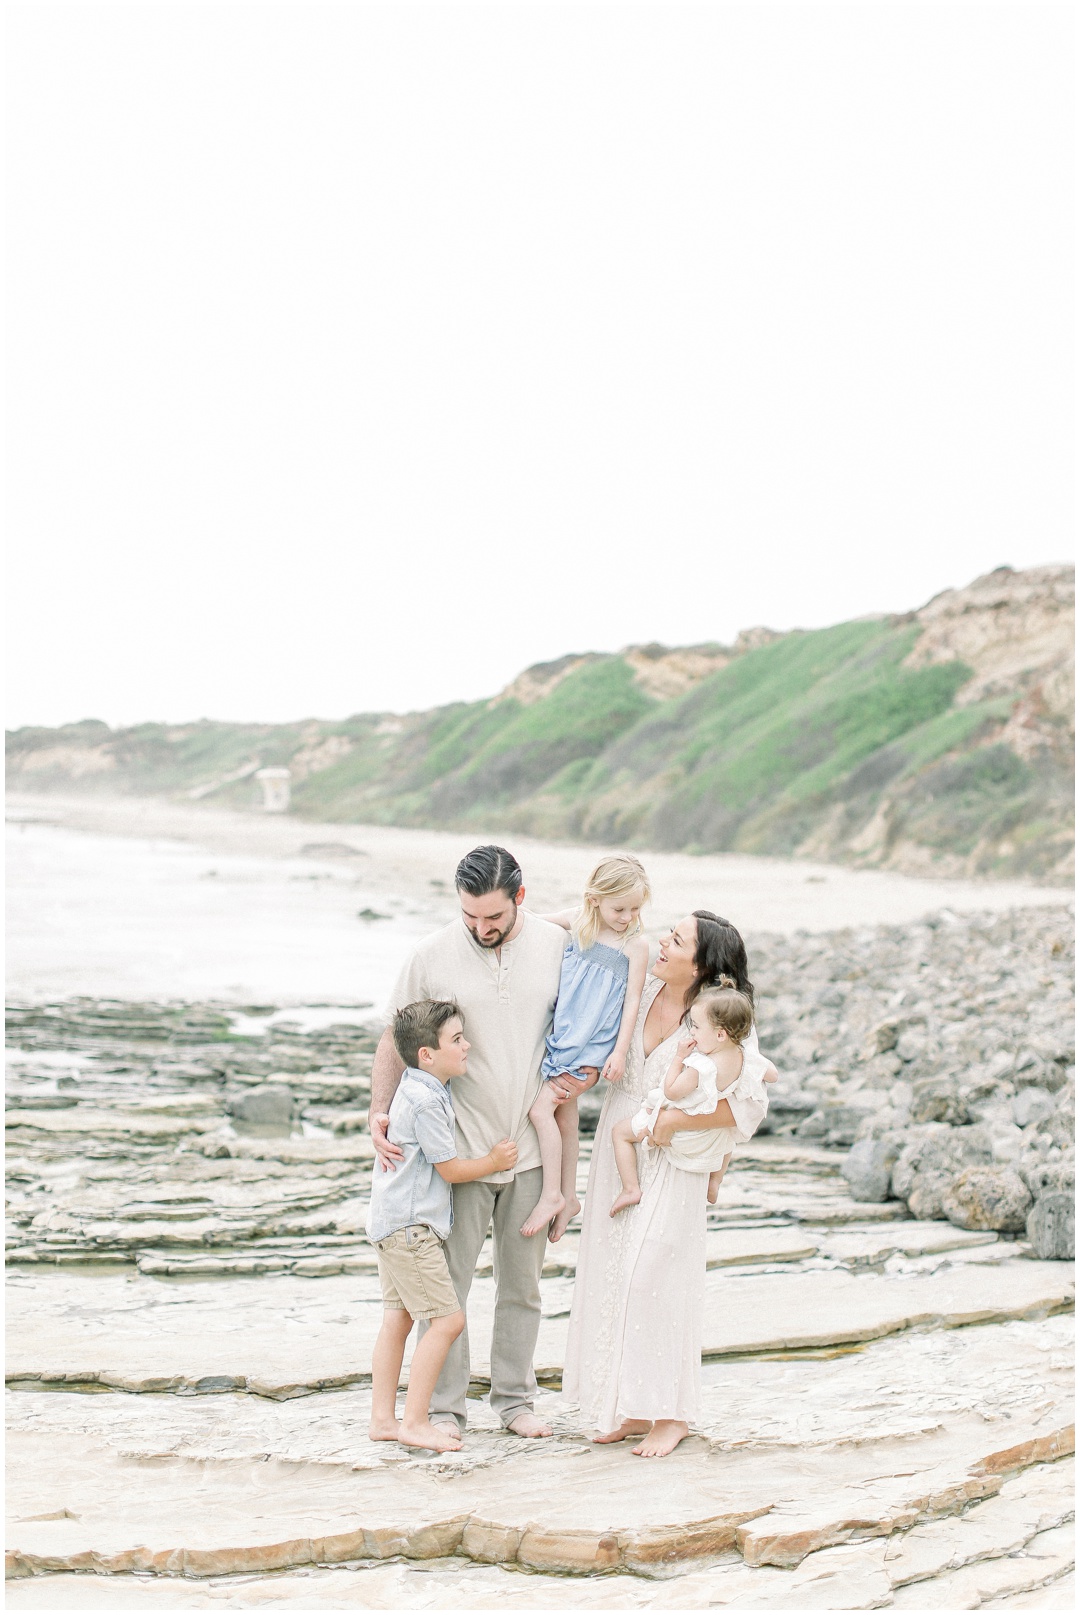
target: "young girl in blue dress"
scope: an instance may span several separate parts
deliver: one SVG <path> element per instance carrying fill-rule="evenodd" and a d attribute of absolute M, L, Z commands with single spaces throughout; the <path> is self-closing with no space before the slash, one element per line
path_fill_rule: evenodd
<path fill-rule="evenodd" d="M 539 1139 L 543 1172 L 542 1195 L 520 1231 L 530 1236 L 547 1229 L 555 1242 L 581 1207 L 576 1192 L 578 1149 L 578 1111 L 576 1094 L 564 1099 L 557 1094 L 558 1078 L 569 1077 L 584 1085 L 578 1091 L 594 1086 L 601 1074 L 609 1081 L 621 1080 L 647 972 L 648 947 L 639 916 L 651 893 L 643 865 L 630 853 L 602 858 L 589 878 L 580 909 L 544 917 L 571 932 L 564 956 L 554 1020 L 541 1069 L 544 1084 L 529 1113 Z"/>

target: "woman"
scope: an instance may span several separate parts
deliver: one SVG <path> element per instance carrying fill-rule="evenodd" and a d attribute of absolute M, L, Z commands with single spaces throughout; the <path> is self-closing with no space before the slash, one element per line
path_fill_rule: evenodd
<path fill-rule="evenodd" d="M 648 1090 L 661 1084 L 682 1033 L 684 1016 L 699 993 L 725 974 L 751 995 L 744 943 L 732 924 L 702 909 L 685 918 L 662 937 L 659 954 L 643 992 L 623 1079 L 609 1088 L 597 1128 L 589 1176 L 564 1373 L 564 1390 L 601 1434 L 593 1439 L 610 1443 L 638 1433 L 645 1438 L 632 1450 L 642 1457 L 666 1456 L 689 1434 L 689 1422 L 698 1416 L 705 1267 L 706 1202 L 702 1177 L 676 1168 L 662 1150 L 647 1150 L 641 1177 L 642 1199 L 612 1220 L 608 1210 L 620 1187 L 611 1140 L 613 1126 L 639 1109 Z M 657 1143 L 667 1143 L 675 1131 L 734 1125 L 730 1108 L 724 1099 L 712 1114 L 693 1117 L 670 1107 L 661 1113 L 652 1133 Z"/>

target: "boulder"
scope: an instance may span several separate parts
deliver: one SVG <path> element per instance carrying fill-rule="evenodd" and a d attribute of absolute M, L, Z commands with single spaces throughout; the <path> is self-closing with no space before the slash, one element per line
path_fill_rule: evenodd
<path fill-rule="evenodd" d="M 948 1220 L 960 1227 L 968 1229 L 1016 1232 L 1023 1230 L 1027 1213 L 1031 1203 L 1031 1196 L 1027 1186 L 1017 1172 L 1006 1166 L 974 1166 L 964 1170 L 949 1183 L 942 1195 L 942 1208 Z"/>
<path fill-rule="evenodd" d="M 915 1123 L 941 1122 L 960 1127 L 971 1120 L 966 1099 L 962 1096 L 954 1079 L 947 1077 L 936 1077 L 919 1082 L 914 1085 L 912 1104 L 912 1118 Z"/>
<path fill-rule="evenodd" d="M 929 1123 L 910 1130 L 915 1134 L 902 1150 L 892 1172 L 892 1193 L 894 1197 L 906 1200 L 913 1215 L 922 1220 L 940 1219 L 944 1214 L 942 1197 L 953 1180 L 967 1165 L 988 1164 L 993 1156 L 990 1138 L 981 1127 L 952 1127 L 939 1123 Z"/>
<path fill-rule="evenodd" d="M 1045 1090 L 1035 1087 L 1025 1087 L 1011 1101 L 1012 1116 L 1015 1124 L 1021 1128 L 1025 1128 L 1053 1114 L 1056 1107 L 1053 1099 Z"/>
<path fill-rule="evenodd" d="M 1073 1192 L 1051 1191 L 1042 1194 L 1037 1198 L 1026 1219 L 1026 1233 L 1035 1255 L 1041 1259 L 1055 1259 L 1072 1260 L 1074 1256 L 1074 1232 L 1075 1220 L 1074 1197 Z"/>
<path fill-rule="evenodd" d="M 228 1108 L 234 1119 L 254 1124 L 273 1124 L 288 1125 L 293 1119 L 294 1101 L 292 1090 L 283 1084 L 266 1083 L 241 1094 L 231 1100 Z"/>
<path fill-rule="evenodd" d="M 867 1053 L 870 1057 L 895 1049 L 900 1035 L 902 1024 L 901 1020 L 895 1017 L 889 1017 L 877 1023 L 871 1031 L 867 1039 Z"/>
<path fill-rule="evenodd" d="M 889 1199 L 893 1165 L 900 1154 L 901 1140 L 895 1135 L 881 1137 L 866 1137 L 855 1144 L 841 1167 L 841 1171 L 848 1183 L 853 1199 L 864 1202 L 883 1202 Z"/>

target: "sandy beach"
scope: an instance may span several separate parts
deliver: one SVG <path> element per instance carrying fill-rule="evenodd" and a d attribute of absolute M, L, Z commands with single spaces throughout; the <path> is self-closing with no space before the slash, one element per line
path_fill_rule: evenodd
<path fill-rule="evenodd" d="M 306 822 L 290 817 L 236 812 L 153 799 L 14 795 L 8 800 L 9 993 L 20 1000 L 85 993 L 120 997 L 215 998 L 238 1002 L 378 1004 L 410 947 L 428 930 L 454 917 L 453 873 L 457 860 L 484 834 Z M 1067 890 L 1012 883 L 936 880 L 777 858 L 644 853 L 654 892 L 647 919 L 652 937 L 681 913 L 703 906 L 724 914 L 749 935 L 907 922 L 945 907 L 957 913 L 1068 903 Z M 599 848 L 538 842 L 515 836 L 510 840 L 526 874 L 528 907 L 542 913 L 574 904 Z"/>

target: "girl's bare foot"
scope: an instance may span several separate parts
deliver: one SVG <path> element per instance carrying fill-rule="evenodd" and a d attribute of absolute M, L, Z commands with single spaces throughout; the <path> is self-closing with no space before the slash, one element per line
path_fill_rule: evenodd
<path fill-rule="evenodd" d="M 407 1426 L 404 1420 L 400 1424 L 397 1439 L 403 1445 L 443 1452 L 461 1450 L 462 1442 L 459 1434 L 448 1427 L 427 1422 L 413 1426 Z"/>
<path fill-rule="evenodd" d="M 369 1425 L 368 1437 L 372 1440 L 395 1441 L 399 1439 L 400 1422 L 394 1419 L 391 1420 L 373 1420 Z"/>
<path fill-rule="evenodd" d="M 610 1210 L 610 1216 L 615 1217 L 620 1211 L 640 1202 L 641 1198 L 641 1190 L 640 1188 L 633 1190 L 623 1190 L 614 1201 Z"/>
<path fill-rule="evenodd" d="M 552 1220 L 564 1209 L 565 1202 L 562 1194 L 557 1191 L 551 1194 L 543 1194 L 520 1230 L 524 1236 L 531 1236 L 547 1229 Z"/>
<path fill-rule="evenodd" d="M 632 1450 L 635 1455 L 646 1457 L 659 1457 L 667 1455 L 675 1449 L 679 1443 L 689 1435 L 688 1425 L 680 1421 L 668 1420 L 658 1420 L 652 1424 L 650 1432 L 642 1442 Z"/>
<path fill-rule="evenodd" d="M 569 1224 L 582 1208 L 576 1196 L 569 1200 L 565 1200 L 562 1210 L 556 1215 L 549 1233 L 550 1242 L 557 1242 L 564 1234 Z"/>
<path fill-rule="evenodd" d="M 635 1435 L 647 1434 L 653 1428 L 648 1420 L 625 1420 L 616 1430 L 609 1433 L 594 1435 L 591 1439 L 594 1444 L 607 1444 L 619 1442 Z"/>

